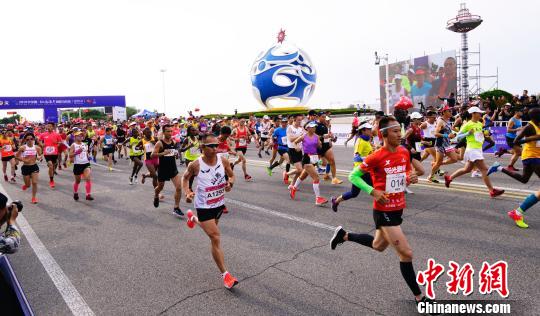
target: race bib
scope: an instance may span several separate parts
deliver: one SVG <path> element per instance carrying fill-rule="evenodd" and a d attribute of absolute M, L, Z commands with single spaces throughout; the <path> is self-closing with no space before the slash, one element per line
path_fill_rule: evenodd
<path fill-rule="evenodd" d="M 152 152 L 154 148 L 154 144 L 150 143 L 146 143 L 145 146 L 145 151 L 148 152 Z"/>
<path fill-rule="evenodd" d="M 281 141 L 283 145 L 286 145 L 287 143 L 287 138 L 288 137 L 285 136 L 281 137 Z"/>
<path fill-rule="evenodd" d="M 319 161 L 319 156 L 317 155 L 309 155 L 311 165 L 312 164 L 317 164 Z"/>
<path fill-rule="evenodd" d="M 176 149 L 170 149 L 170 152 L 164 156 L 170 157 L 173 156 L 175 156 L 177 152 L 177 151 Z"/>
<path fill-rule="evenodd" d="M 107 145 L 111 145 L 113 144 L 113 140 L 112 138 L 109 138 L 105 139 L 105 144 Z"/>
<path fill-rule="evenodd" d="M 4 151 L 11 151 L 12 150 L 12 146 L 10 145 L 4 145 Z"/>
<path fill-rule="evenodd" d="M 190 154 L 193 155 L 198 155 L 199 153 L 199 148 L 195 146 L 193 148 L 192 146 L 189 150 Z"/>
<path fill-rule="evenodd" d="M 332 138 L 324 138 L 324 143 L 330 143 L 331 139 Z"/>
<path fill-rule="evenodd" d="M 53 146 L 46 146 L 45 149 L 45 153 L 49 155 L 55 153 L 55 149 L 57 149 Z"/>
<path fill-rule="evenodd" d="M 386 177 L 386 186 L 385 191 L 388 193 L 397 193 L 404 192 L 406 185 L 406 174 L 404 173 L 398 173 L 396 174 L 387 174 Z"/>
<path fill-rule="evenodd" d="M 475 132 L 474 135 L 475 140 L 478 142 L 479 142 L 483 143 L 484 141 L 484 133 L 482 132 Z"/>
<path fill-rule="evenodd" d="M 421 142 L 415 142 L 415 148 L 416 152 L 420 153 L 422 150 L 422 146 Z"/>
<path fill-rule="evenodd" d="M 84 161 L 85 160 L 87 159 L 87 153 L 83 148 L 83 151 L 78 154 L 79 158 Z"/>
<path fill-rule="evenodd" d="M 247 142 L 245 138 L 240 138 L 238 141 L 239 146 L 246 146 L 247 144 Z"/>

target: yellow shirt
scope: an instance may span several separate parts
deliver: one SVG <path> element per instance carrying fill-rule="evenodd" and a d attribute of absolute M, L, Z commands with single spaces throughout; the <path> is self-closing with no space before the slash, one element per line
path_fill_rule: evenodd
<path fill-rule="evenodd" d="M 521 155 L 522 160 L 524 160 L 530 158 L 540 158 L 540 141 L 533 141 L 535 142 L 530 142 L 524 143 L 523 147 L 522 156 Z M 533 125 L 537 136 L 540 134 L 540 128 L 537 126 L 531 121 L 528 123 Z"/>
<path fill-rule="evenodd" d="M 371 143 L 361 138 L 358 138 L 356 143 L 355 146 L 354 153 L 360 155 L 360 157 L 364 158 L 366 157 L 373 152 L 373 149 Z M 362 163 L 360 162 L 354 162 L 354 167 L 358 166 Z"/>

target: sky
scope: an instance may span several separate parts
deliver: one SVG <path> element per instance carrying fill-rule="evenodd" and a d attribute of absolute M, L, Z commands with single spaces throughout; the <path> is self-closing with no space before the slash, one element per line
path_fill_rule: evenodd
<path fill-rule="evenodd" d="M 308 53 L 317 71 L 316 90 L 306 106 L 313 107 L 334 107 L 356 103 L 378 104 L 378 71 L 374 63 L 374 52 L 387 53 L 391 62 L 448 50 L 460 49 L 460 36 L 445 29 L 446 21 L 455 16 L 462 1 L 447 0 L 375 1 L 282 1 L 228 1 L 128 0 L 59 1 L 27 0 L 23 1 L 3 1 L 1 5 L 0 31 L 3 47 L 0 62 L 0 96 L 42 96 L 125 95 L 128 106 L 163 111 L 170 115 L 185 115 L 189 109 L 200 108 L 202 113 L 231 113 L 237 108 L 239 112 L 263 109 L 253 96 L 250 79 L 250 69 L 258 54 L 275 44 L 277 34 L 281 28 L 286 30 L 286 39 Z M 481 15 L 484 23 L 468 35 L 471 52 L 480 45 L 482 74 L 492 75 L 499 71 L 498 87 L 515 94 L 527 89 L 532 93 L 540 93 L 538 74 L 540 70 L 535 61 L 540 55 L 540 46 L 537 42 L 540 26 L 537 21 L 540 11 L 540 1 L 475 0 L 466 2 L 471 13 Z M 22 114 L 30 119 L 41 118 L 40 111 L 27 111 Z M 485 79 L 482 89 L 490 89 L 496 81 Z M 165 106 L 161 70 L 165 69 Z"/>

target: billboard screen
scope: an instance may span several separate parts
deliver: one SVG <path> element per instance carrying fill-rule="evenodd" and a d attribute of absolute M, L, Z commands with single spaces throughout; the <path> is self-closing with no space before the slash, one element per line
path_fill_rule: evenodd
<path fill-rule="evenodd" d="M 437 97 L 447 97 L 452 92 L 457 95 L 457 67 L 455 51 L 448 51 L 411 59 L 389 64 L 389 95 L 390 113 L 393 113 L 393 105 L 398 101 L 401 96 L 406 96 L 413 100 L 414 106 L 413 111 L 420 110 L 422 103 L 425 107 L 441 105 L 442 101 Z M 386 97 L 385 88 L 386 66 L 382 65 L 379 70 L 379 82 L 381 106 L 382 110 L 386 112 Z"/>

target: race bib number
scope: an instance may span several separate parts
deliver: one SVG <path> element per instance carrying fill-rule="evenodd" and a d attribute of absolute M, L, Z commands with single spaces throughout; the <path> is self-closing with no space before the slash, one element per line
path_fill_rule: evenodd
<path fill-rule="evenodd" d="M 105 139 L 105 144 L 107 145 L 111 145 L 113 144 L 113 140 L 112 138 L 109 138 Z"/>
<path fill-rule="evenodd" d="M 317 164 L 319 161 L 319 156 L 317 155 L 309 155 L 311 165 L 312 164 Z"/>
<path fill-rule="evenodd" d="M 387 174 L 386 177 L 386 186 L 385 191 L 388 193 L 397 193 L 404 192 L 406 185 L 406 174 L 404 173 L 398 173 L 396 174 Z"/>
<path fill-rule="evenodd" d="M 246 146 L 247 144 L 247 142 L 245 138 L 240 138 L 238 142 L 239 146 Z"/>
<path fill-rule="evenodd" d="M 86 150 L 82 149 L 82 150 L 78 155 L 80 159 L 84 161 L 85 160 L 87 159 L 87 154 Z"/>
<path fill-rule="evenodd" d="M 177 154 L 177 150 L 175 149 L 170 149 L 168 154 L 164 155 L 170 157 L 172 156 L 175 156 Z"/>
<path fill-rule="evenodd" d="M 12 146 L 10 145 L 4 145 L 4 150 L 7 151 L 11 151 L 12 150 Z"/>
<path fill-rule="evenodd" d="M 415 148 L 416 152 L 420 153 L 422 150 L 422 146 L 421 142 L 415 142 Z"/>
<path fill-rule="evenodd" d="M 150 143 L 146 143 L 145 146 L 145 151 L 148 152 L 152 152 L 154 149 L 154 144 Z"/>
<path fill-rule="evenodd" d="M 199 148 L 195 146 L 193 148 L 192 146 L 189 150 L 190 154 L 193 155 L 198 155 L 199 153 Z"/>
<path fill-rule="evenodd" d="M 484 141 L 484 133 L 482 132 L 475 132 L 474 135 L 475 140 L 478 142 L 479 142 L 483 143 Z"/>
<path fill-rule="evenodd" d="M 285 136 L 281 137 L 281 139 L 282 145 L 286 145 L 287 143 L 287 138 L 288 137 Z"/>
<path fill-rule="evenodd" d="M 57 149 L 53 146 L 46 146 L 45 151 L 45 153 L 49 155 L 55 153 L 55 149 Z"/>

